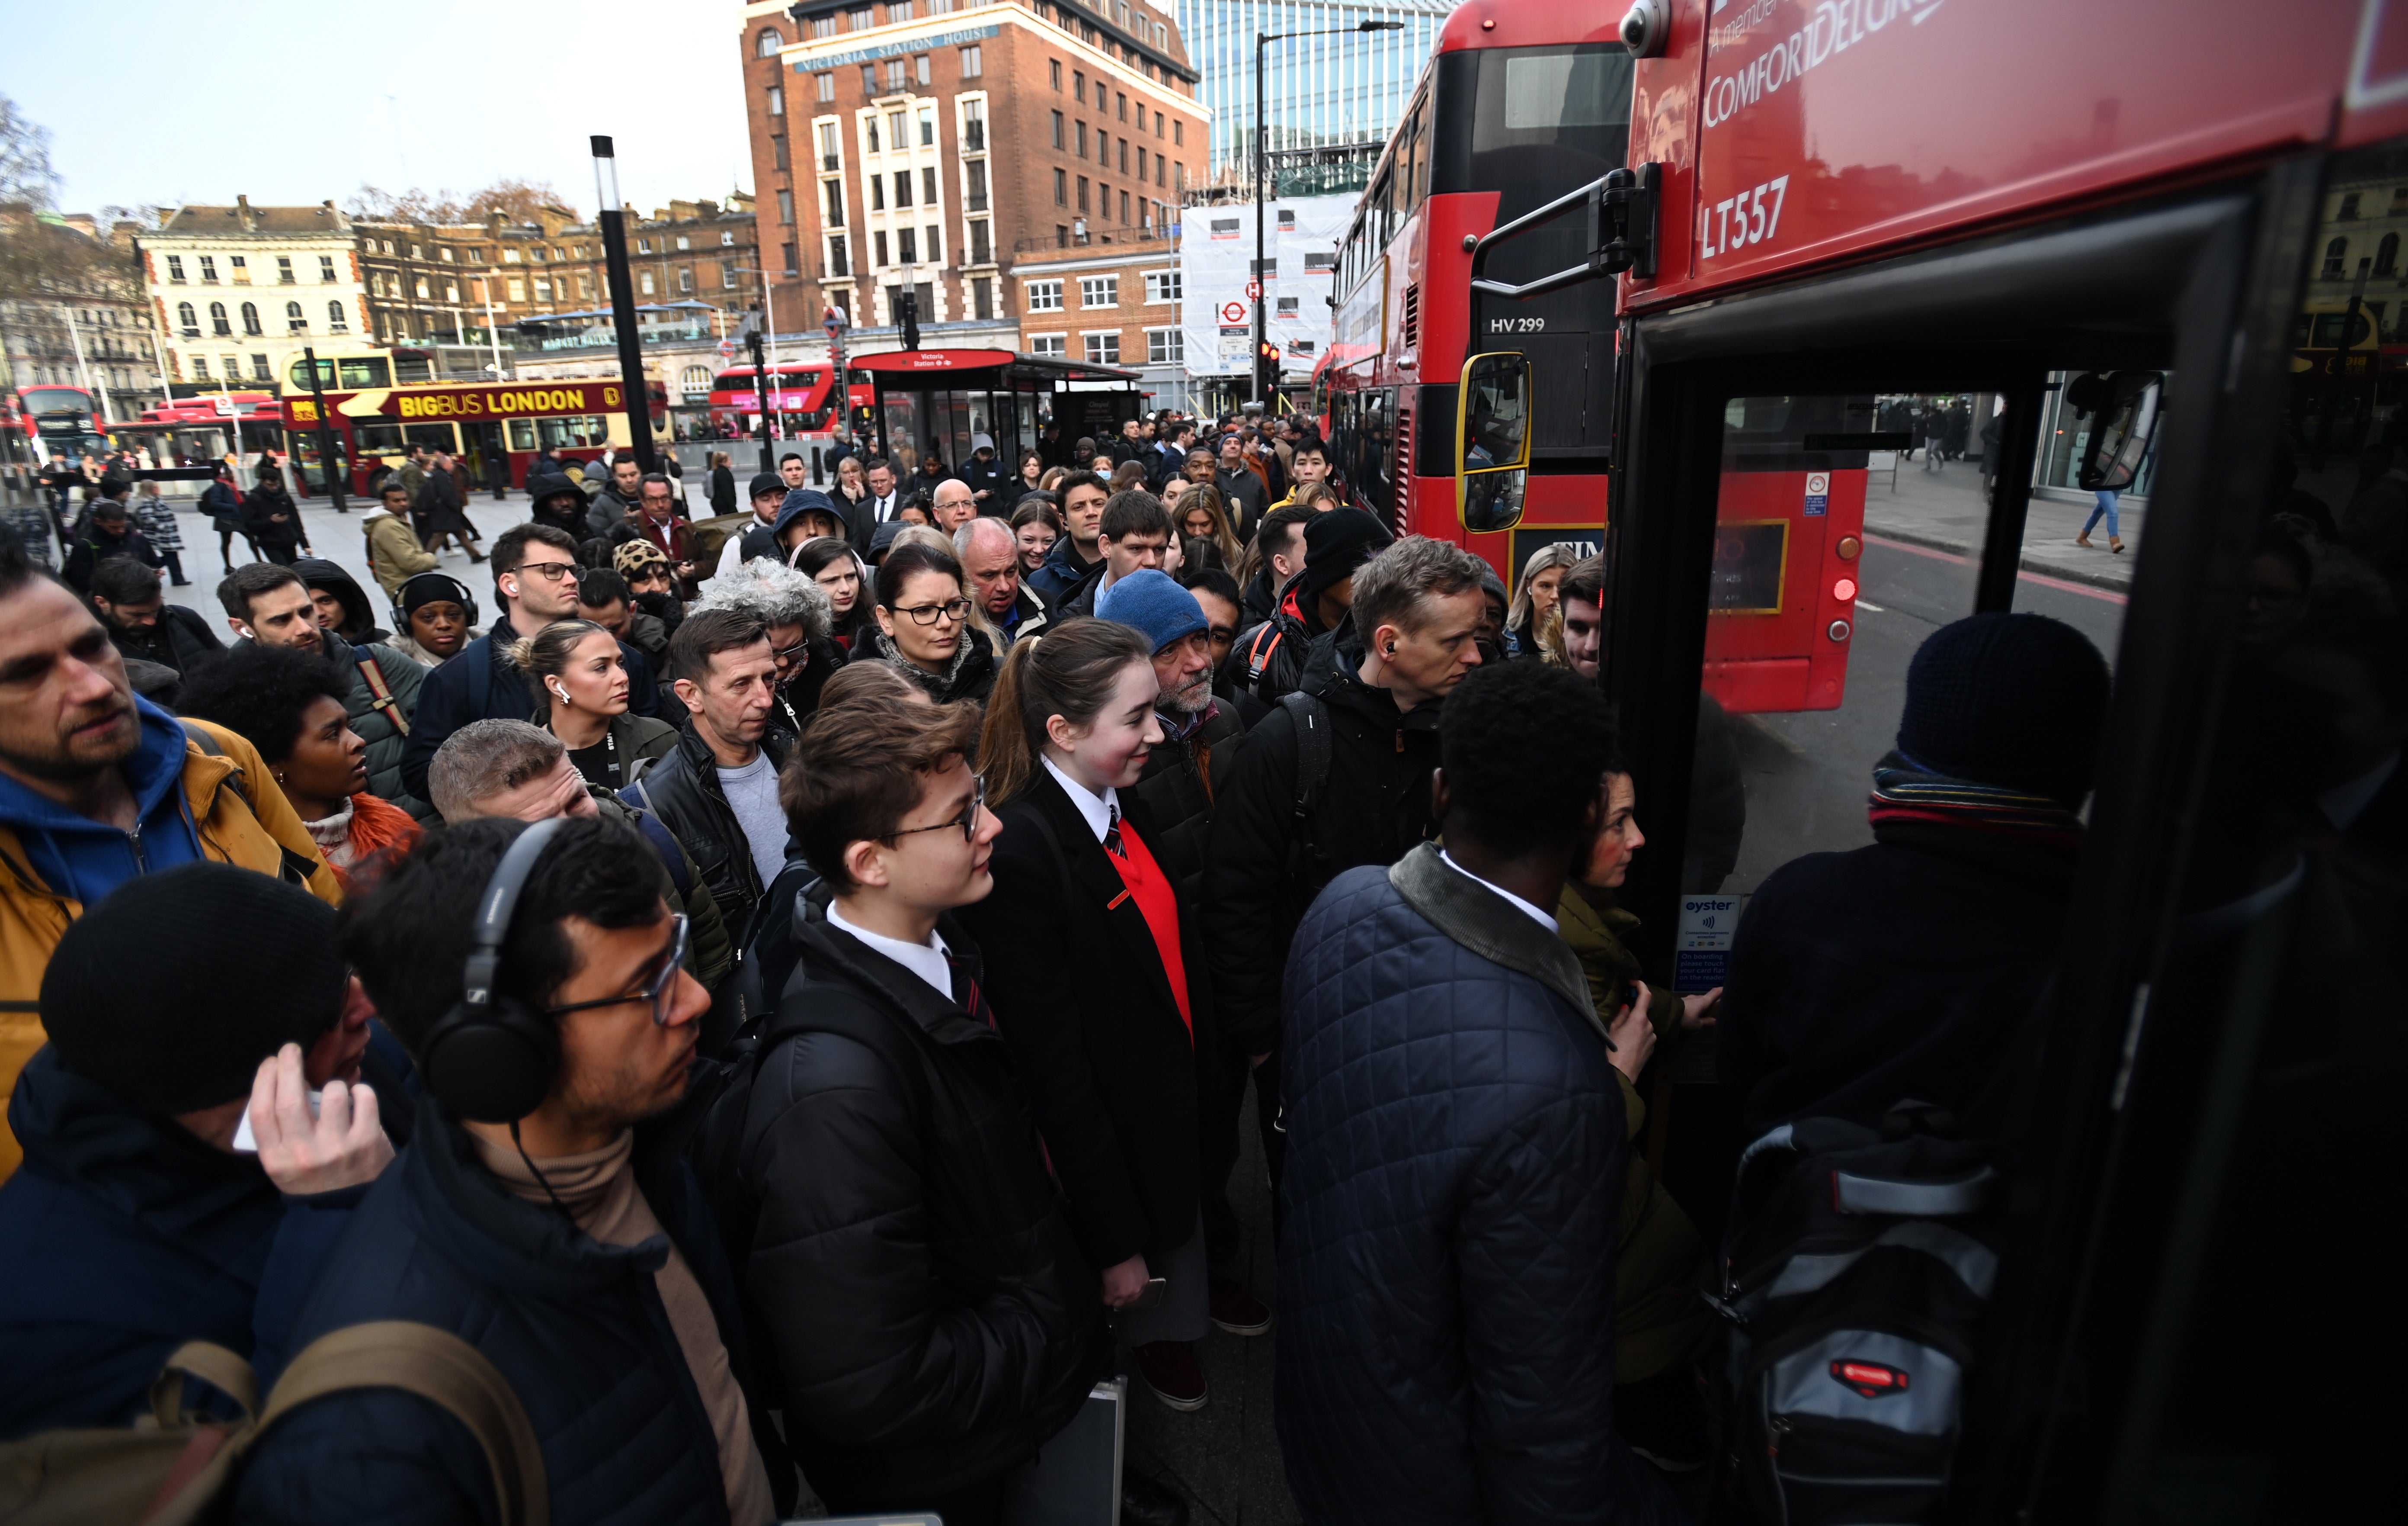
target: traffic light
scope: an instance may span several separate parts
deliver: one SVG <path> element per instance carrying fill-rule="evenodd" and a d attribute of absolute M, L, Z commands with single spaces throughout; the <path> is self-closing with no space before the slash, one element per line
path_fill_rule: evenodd
<path fill-rule="evenodd" d="M 902 348 L 906 350 L 918 350 L 920 346 L 916 292 L 908 286 L 897 292 L 896 303 L 897 320 L 901 329 Z"/>
<path fill-rule="evenodd" d="M 1279 383 L 1283 360 L 1281 349 L 1275 342 L 1265 340 L 1258 344 L 1255 360 L 1255 396 L 1268 400 Z"/>

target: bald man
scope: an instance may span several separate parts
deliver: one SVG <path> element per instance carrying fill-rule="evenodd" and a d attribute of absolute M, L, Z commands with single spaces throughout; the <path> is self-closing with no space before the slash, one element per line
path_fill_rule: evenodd
<path fill-rule="evenodd" d="M 968 483 L 957 478 L 949 478 L 938 485 L 934 492 L 932 506 L 935 526 L 939 532 L 949 535 L 956 534 L 968 521 L 977 516 L 976 497 Z"/>

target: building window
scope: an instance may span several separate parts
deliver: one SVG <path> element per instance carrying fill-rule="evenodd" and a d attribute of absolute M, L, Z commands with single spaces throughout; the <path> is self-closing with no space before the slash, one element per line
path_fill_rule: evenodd
<path fill-rule="evenodd" d="M 835 236 L 828 241 L 829 258 L 828 271 L 832 277 L 847 277 L 851 274 L 849 264 L 848 239 Z M 789 270 L 793 269 L 790 257 Z"/>
<path fill-rule="evenodd" d="M 875 25 L 873 12 L 869 7 L 862 6 L 848 12 L 848 24 L 851 30 L 855 32 L 868 30 Z"/>
<path fill-rule="evenodd" d="M 456 282 L 447 282 L 444 289 L 446 301 L 456 304 L 460 302 L 460 290 Z"/>
<path fill-rule="evenodd" d="M 1276 299 L 1276 312 L 1279 317 L 1291 318 L 1299 316 L 1300 308 L 1300 298 L 1294 296 L 1281 296 Z"/>
<path fill-rule="evenodd" d="M 798 274 L 798 246 L 791 241 L 781 245 L 781 267 L 784 273 L 791 275 Z M 735 272 L 733 266 L 728 266 L 729 273 L 732 277 Z"/>
<path fill-rule="evenodd" d="M 933 108 L 924 108 L 918 114 L 919 142 L 921 146 L 933 146 L 935 142 L 935 113 Z"/>
<path fill-rule="evenodd" d="M 755 42 L 756 57 L 772 58 L 776 56 L 784 42 L 781 33 L 776 27 L 764 27 L 756 35 Z"/>
<path fill-rule="evenodd" d="M 932 83 L 932 65 L 931 55 L 921 54 L 914 57 L 914 73 L 918 83 L 925 87 Z"/>
<path fill-rule="evenodd" d="M 875 64 L 866 64 L 861 65 L 862 85 L 865 94 L 874 96 L 878 92 Z"/>
<path fill-rule="evenodd" d="M 1068 206 L 1068 178 L 1066 171 L 1057 167 L 1053 171 L 1054 180 L 1054 199 L 1056 206 Z"/>
<path fill-rule="evenodd" d="M 924 167 L 921 171 L 921 185 L 923 205 L 934 207 L 939 205 L 937 186 L 937 170 L 932 167 Z"/>
<path fill-rule="evenodd" d="M 277 256 L 278 276 L 280 284 L 293 284 L 296 279 L 290 256 Z"/>
<path fill-rule="evenodd" d="M 821 167 L 824 172 L 837 171 L 840 164 L 840 140 L 838 123 L 824 121 L 817 125 L 819 149 L 821 156 Z"/>
<path fill-rule="evenodd" d="M 1183 332 L 1177 328 L 1147 330 L 1148 364 L 1183 364 Z"/>
<path fill-rule="evenodd" d="M 231 279 L 237 283 L 248 283 L 250 279 L 247 265 L 247 257 L 240 255 L 229 256 L 229 264 L 231 268 Z"/>
<path fill-rule="evenodd" d="M 209 255 L 200 255 L 198 259 L 201 278 L 204 282 L 214 283 L 219 279 L 215 264 L 214 257 Z"/>
<path fill-rule="evenodd" d="M 648 238 L 638 238 L 637 248 L 638 253 L 646 254 L 652 253 L 652 241 Z M 542 250 L 538 249 L 532 251 L 532 258 L 540 263 L 542 256 Z"/>
<path fill-rule="evenodd" d="M 1051 88 L 1056 92 L 1062 90 L 1062 63 L 1058 60 L 1049 60 L 1049 76 Z"/>
<path fill-rule="evenodd" d="M 1115 93 L 1116 117 L 1123 121 L 1129 121 L 1128 105 L 1128 98 L 1125 93 Z"/>
<path fill-rule="evenodd" d="M 1073 99 L 1082 105 L 1084 104 L 1084 95 L 1085 77 L 1083 71 L 1073 71 Z"/>
<path fill-rule="evenodd" d="M 1182 272 L 1174 270 L 1146 272 L 1144 277 L 1146 295 L 1145 300 L 1148 304 L 1176 302 L 1182 299 Z"/>
<path fill-rule="evenodd" d="M 1069 231 L 1067 226 L 1056 224 L 1056 247 L 1067 247 L 1068 240 Z"/>
<path fill-rule="evenodd" d="M 896 251 L 899 264 L 913 264 L 918 263 L 916 230 L 908 227 L 896 230 Z"/>
<path fill-rule="evenodd" d="M 1302 267 L 1305 275 L 1321 274 L 1329 274 L 1335 271 L 1337 264 L 1337 254 L 1333 251 L 1309 252 L 1305 255 Z"/>
<path fill-rule="evenodd" d="M 1083 308 L 1108 308 L 1117 307 L 1118 275 L 1087 276 L 1081 278 L 1082 303 Z"/>
<path fill-rule="evenodd" d="M 738 268 L 731 263 L 723 263 L 720 267 L 722 274 L 722 290 L 732 290 L 738 287 Z"/>
<path fill-rule="evenodd" d="M 970 46 L 958 49 L 961 78 L 982 78 L 982 58 L 981 46 Z"/>
<path fill-rule="evenodd" d="M 197 337 L 200 332 L 196 311 L 192 302 L 179 303 L 177 310 L 179 330 L 185 337 Z"/>
<path fill-rule="evenodd" d="M 296 301 L 286 303 L 286 315 L 289 333 L 299 334 L 306 333 L 308 327 L 307 319 L 301 304 Z"/>
<path fill-rule="evenodd" d="M 1118 149 L 1118 167 L 1121 173 L 1127 174 L 1129 167 L 1129 141 L 1124 137 L 1119 140 Z"/>
<path fill-rule="evenodd" d="M 777 192 L 777 203 L 780 221 L 783 224 L 791 224 L 795 221 L 793 195 L 791 190 L 782 189 Z"/>
<path fill-rule="evenodd" d="M 194 379 L 204 381 L 210 379 L 208 361 L 205 356 L 195 355 L 192 357 Z"/>
<path fill-rule="evenodd" d="M 984 264 L 992 262 L 993 256 L 990 225 L 986 220 L 974 220 L 969 224 L 971 239 L 971 257 L 969 263 L 973 264 Z"/>
<path fill-rule="evenodd" d="M 1059 279 L 1045 280 L 1033 280 L 1026 283 L 1026 311 L 1032 313 L 1063 311 L 1064 282 Z"/>
<path fill-rule="evenodd" d="M 1125 190 L 1119 193 L 1119 221 L 1125 224 L 1130 221 L 1131 206 L 1130 193 Z"/>
<path fill-rule="evenodd" d="M 431 296 L 427 280 L 423 277 L 415 278 L 414 286 L 416 297 L 421 300 L 429 300 Z M 538 281 L 539 287 L 549 284 Z"/>
<path fill-rule="evenodd" d="M 246 302 L 241 305 L 240 313 L 244 334 L 255 335 L 261 335 L 263 331 L 258 309 L 255 304 Z"/>
<path fill-rule="evenodd" d="M 1082 213 L 1089 210 L 1090 203 L 1090 180 L 1083 176 L 1077 178 L 1077 209 Z"/>
<path fill-rule="evenodd" d="M 873 268 L 885 268 L 889 264 L 888 234 L 883 231 L 878 231 L 873 234 Z"/>
<path fill-rule="evenodd" d="M 882 211 L 886 209 L 885 190 L 885 180 L 883 175 L 871 175 L 866 178 L 870 195 L 869 210 L 873 212 Z"/>
<path fill-rule="evenodd" d="M 714 374 L 709 366 L 690 365 L 681 370 L 680 381 L 681 389 L 689 400 L 708 397 Z"/>
<path fill-rule="evenodd" d="M 841 180 L 831 179 L 824 182 L 825 208 L 825 222 L 832 227 L 843 226 L 846 221 L 844 211 L 843 184 Z"/>
<path fill-rule="evenodd" d="M 2348 240 L 2344 237 L 2335 237 L 2329 241 L 2326 247 L 2320 273 L 2320 278 L 2338 278 L 2344 275 Z M 205 278 L 207 263 L 204 259 Z"/>
<path fill-rule="evenodd" d="M 184 283 L 186 279 L 181 257 L 177 255 L 168 255 L 165 260 L 169 280 L 175 283 Z"/>
<path fill-rule="evenodd" d="M 1174 145 L 1183 146 L 1183 132 L 1184 124 L 1183 120 L 1174 120 L 1172 124 Z"/>
<path fill-rule="evenodd" d="M 824 103 L 832 103 L 836 97 L 835 76 L 833 72 L 824 72 L 815 75 L 817 101 Z"/>
<path fill-rule="evenodd" d="M 731 247 L 735 245 L 736 239 L 734 233 L 730 231 L 723 231 L 719 236 L 719 242 L 722 247 Z"/>
<path fill-rule="evenodd" d="M 1052 147 L 1058 150 L 1065 147 L 1065 118 L 1063 113 L 1057 110 L 1051 113 Z"/>
<path fill-rule="evenodd" d="M 1082 121 L 1076 124 L 1076 152 L 1082 160 L 1088 155 L 1088 126 Z"/>
<path fill-rule="evenodd" d="M 695 290 L 694 272 L 692 266 L 680 266 L 677 271 L 678 290 L 681 294 L 691 294 Z"/>
<path fill-rule="evenodd" d="M 924 226 L 924 246 L 928 261 L 933 264 L 941 264 L 943 260 L 943 249 L 941 228 L 937 223 Z"/>
<path fill-rule="evenodd" d="M 894 186 L 895 207 L 907 208 L 912 205 L 911 193 L 911 175 L 909 170 L 894 171 Z"/>
<path fill-rule="evenodd" d="M 513 276 L 508 278 L 506 285 L 507 300 L 513 303 L 523 303 L 525 299 L 525 285 L 523 278 Z"/>
<path fill-rule="evenodd" d="M 910 22 L 914 17 L 914 9 L 911 0 L 891 0 L 886 8 L 886 18 L 889 24 Z"/>
<path fill-rule="evenodd" d="M 815 18 L 811 21 L 811 34 L 814 39 L 832 37 L 838 34 L 838 24 L 837 17 L 833 13 Z"/>
<path fill-rule="evenodd" d="M 907 64 L 904 59 L 896 58 L 888 61 L 886 68 L 886 81 L 889 93 L 898 93 L 904 91 L 907 85 Z"/>
<path fill-rule="evenodd" d="M 1067 353 L 1067 336 L 1062 334 L 1031 335 L 1031 350 L 1032 355 L 1063 358 Z"/>
<path fill-rule="evenodd" d="M 1118 331 L 1092 333 L 1083 335 L 1085 360 L 1092 364 L 1118 365 L 1120 359 L 1120 335 Z"/>
<path fill-rule="evenodd" d="M 980 321 L 990 320 L 995 316 L 993 309 L 993 281 L 985 278 L 976 278 L 970 282 L 972 301 L 973 317 Z"/>
<path fill-rule="evenodd" d="M 781 134 L 771 135 L 770 141 L 773 154 L 773 169 L 782 172 L 791 169 L 787 137 Z"/>
<path fill-rule="evenodd" d="M 251 357 L 252 378 L 261 381 L 271 381 L 273 378 L 268 356 L 261 353 L 252 353 Z"/>
<path fill-rule="evenodd" d="M 647 270 L 640 273 L 638 279 L 638 287 L 640 294 L 649 295 L 656 294 L 656 285 L 653 272 Z"/>

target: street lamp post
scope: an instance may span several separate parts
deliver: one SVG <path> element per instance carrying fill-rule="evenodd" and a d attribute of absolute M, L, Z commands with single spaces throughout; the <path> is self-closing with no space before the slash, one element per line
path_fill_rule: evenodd
<path fill-rule="evenodd" d="M 607 279 L 611 301 L 622 373 L 624 407 L 629 423 L 632 447 L 641 469 L 648 474 L 656 468 L 651 420 L 649 382 L 644 369 L 640 335 L 617 181 L 613 139 L 597 134 L 589 139 L 595 167 L 598 204 L 597 221 L 604 244 Z"/>
<path fill-rule="evenodd" d="M 1266 379 L 1265 349 L 1268 340 L 1268 307 L 1269 293 L 1265 279 L 1265 179 L 1267 164 L 1267 107 L 1266 89 L 1267 48 L 1271 42 L 1315 36 L 1402 31 L 1405 23 L 1367 20 L 1354 26 L 1273 34 L 1257 34 L 1254 78 L 1256 110 L 1254 151 L 1254 190 L 1256 207 L 1255 250 L 1252 272 L 1254 321 L 1251 358 L 1254 400 L 1267 417 L 1275 378 Z"/>

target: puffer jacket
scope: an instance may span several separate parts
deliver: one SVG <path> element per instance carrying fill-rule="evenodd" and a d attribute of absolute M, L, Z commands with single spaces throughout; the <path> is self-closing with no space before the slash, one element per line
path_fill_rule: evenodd
<path fill-rule="evenodd" d="M 793 1473 L 752 1375 L 734 1287 L 695 1175 L 673 1147 L 686 1124 L 681 1111 L 638 1128 L 632 1171 L 666 1236 L 625 1247 L 598 1244 L 553 1210 L 513 1198 L 481 1165 L 466 1134 L 431 1098 L 419 1105 L 414 1143 L 367 1192 L 342 1239 L 327 1255 L 290 1337 L 294 1350 L 334 1330 L 378 1319 L 413 1319 L 469 1339 L 499 1370 L 523 1405 L 543 1457 L 554 1521 L 724 1526 L 727 1504 L 713 1430 L 654 1281 L 673 1242 L 709 1299 L 780 1505 L 791 1504 Z M 449 1523 L 498 1520 L 486 1457 L 465 1426 L 424 1400 L 394 1389 L 337 1392 L 296 1410 L 258 1446 L 240 1480 L 232 1519 L 271 1526 L 322 1522 L 334 1509 L 351 1521 Z"/>
<path fill-rule="evenodd" d="M 799 1463 L 821 1494 L 849 1510 L 902 1506 L 996 1476 L 1028 1456 L 1073 1418 L 1111 1355 L 1097 1282 L 1075 1246 L 1010 1052 L 991 1026 L 910 972 L 826 922 L 827 888 L 816 884 L 796 899 L 793 936 L 800 963 L 785 987 L 748 1092 L 732 1092 L 704 1132 L 701 1162 L 737 1271 Z M 947 917 L 938 926 L 969 995 L 980 977 L 977 946 Z"/>
<path fill-rule="evenodd" d="M 351 645 L 330 629 L 320 632 L 326 658 L 351 675 L 353 683 L 345 706 L 350 726 L 366 744 L 370 792 L 400 807 L 423 823 L 437 820 L 434 806 L 404 787 L 402 762 L 408 738 L 392 712 L 398 710 L 401 723 L 409 722 L 416 715 L 420 692 L 429 677 L 429 670 L 397 650 L 379 643 Z M 361 668 L 362 662 L 374 663 L 392 698 L 390 706 L 379 698 Z"/>
<path fill-rule="evenodd" d="M 366 1189 L 285 1199 L 251 1156 L 229 1154 L 207 1145 L 169 1119 L 137 1113 L 96 1083 L 67 1069 L 47 1047 L 25 1067 L 9 1105 L 10 1127 L 26 1152 L 25 1164 L 0 1191 L 0 1439 L 63 1426 L 126 1426 L 150 1412 L 147 1391 L 167 1355 L 186 1340 L 208 1339 L 271 1368 L 281 1357 L 262 1335 L 286 1328 L 316 1266 Z M 378 1087 L 398 1107 L 405 1093 Z"/>
<path fill-rule="evenodd" d="M 688 851 L 718 906 L 726 931 L 740 948 L 749 931 L 752 911 L 765 893 L 749 841 L 724 795 L 714 755 L 689 719 L 676 747 L 620 792 L 624 802 L 655 816 Z M 791 738 L 773 725 L 765 734 L 762 745 L 775 767 L 782 768 Z"/>
<path fill-rule="evenodd" d="M 1699 1294 L 1713 1288 L 1713 1261 L 1692 1220 L 1657 1180 L 1648 1161 L 1634 1150 L 1628 1154 L 1617 1235 L 1615 1360 L 1616 1382 L 1631 1383 L 1672 1370 L 1703 1355 L 1719 1339 L 1719 1324 Z M 1620 1009 L 1627 984 L 1642 979 L 1641 964 L 1622 940 L 1640 920 L 1614 903 L 1609 891 L 1584 891 L 1568 883 L 1556 910 L 1559 934 L 1580 961 L 1595 1010 L 1608 1025 Z M 1657 1037 L 1656 1061 L 1666 1060 L 1687 1035 L 1681 1026 L 1682 999 L 1670 989 L 1652 990 L 1648 1019 Z M 1623 1100 L 1629 1141 L 1637 1141 L 1646 1121 L 1646 1108 L 1635 1083 L 1618 1068 L 1612 1068 Z"/>
<path fill-rule="evenodd" d="M 51 951 L 88 901 L 98 899 L 134 875 L 204 858 L 289 879 L 332 905 L 343 897 L 337 878 L 251 742 L 211 722 L 182 721 L 137 696 L 143 744 L 123 766 L 135 792 L 140 830 L 135 836 L 77 814 L 12 780 L 0 778 L 0 1092 L 13 1086 L 20 1069 L 44 1041 L 37 1015 L 39 988 Z M 0 1128 L 0 1180 L 15 1170 L 20 1155 L 13 1134 Z M 192 739 L 193 729 L 210 738 L 211 751 Z"/>
<path fill-rule="evenodd" d="M 1300 927 L 1286 978 L 1286 1127 L 1275 1416 L 1290 1483 L 1304 1519 L 1317 1522 L 1611 1521 L 1670 1523 L 1686 1518 L 1612 1431 L 1614 1243 L 1626 1154 L 1626 1121 L 1577 963 L 1559 938 L 1424 847 L 1394 869 L 1354 868 L 1332 882 Z"/>
<path fill-rule="evenodd" d="M 1295 809 L 1299 756 L 1295 721 L 1283 706 L 1251 728 L 1226 777 L 1216 768 L 1215 806 L 1204 877 L 1204 920 L 1221 1034 L 1236 1052 L 1257 1054 L 1277 1048 L 1281 975 L 1297 922 L 1313 897 L 1340 872 L 1360 865 L 1388 865 L 1432 834 L 1428 781 L 1438 763 L 1438 704 L 1399 713 L 1389 691 L 1365 686 L 1355 673 L 1360 652 L 1341 646 L 1313 684 L 1330 716 L 1330 763 L 1317 808 L 1308 821 L 1298 822 Z"/>

